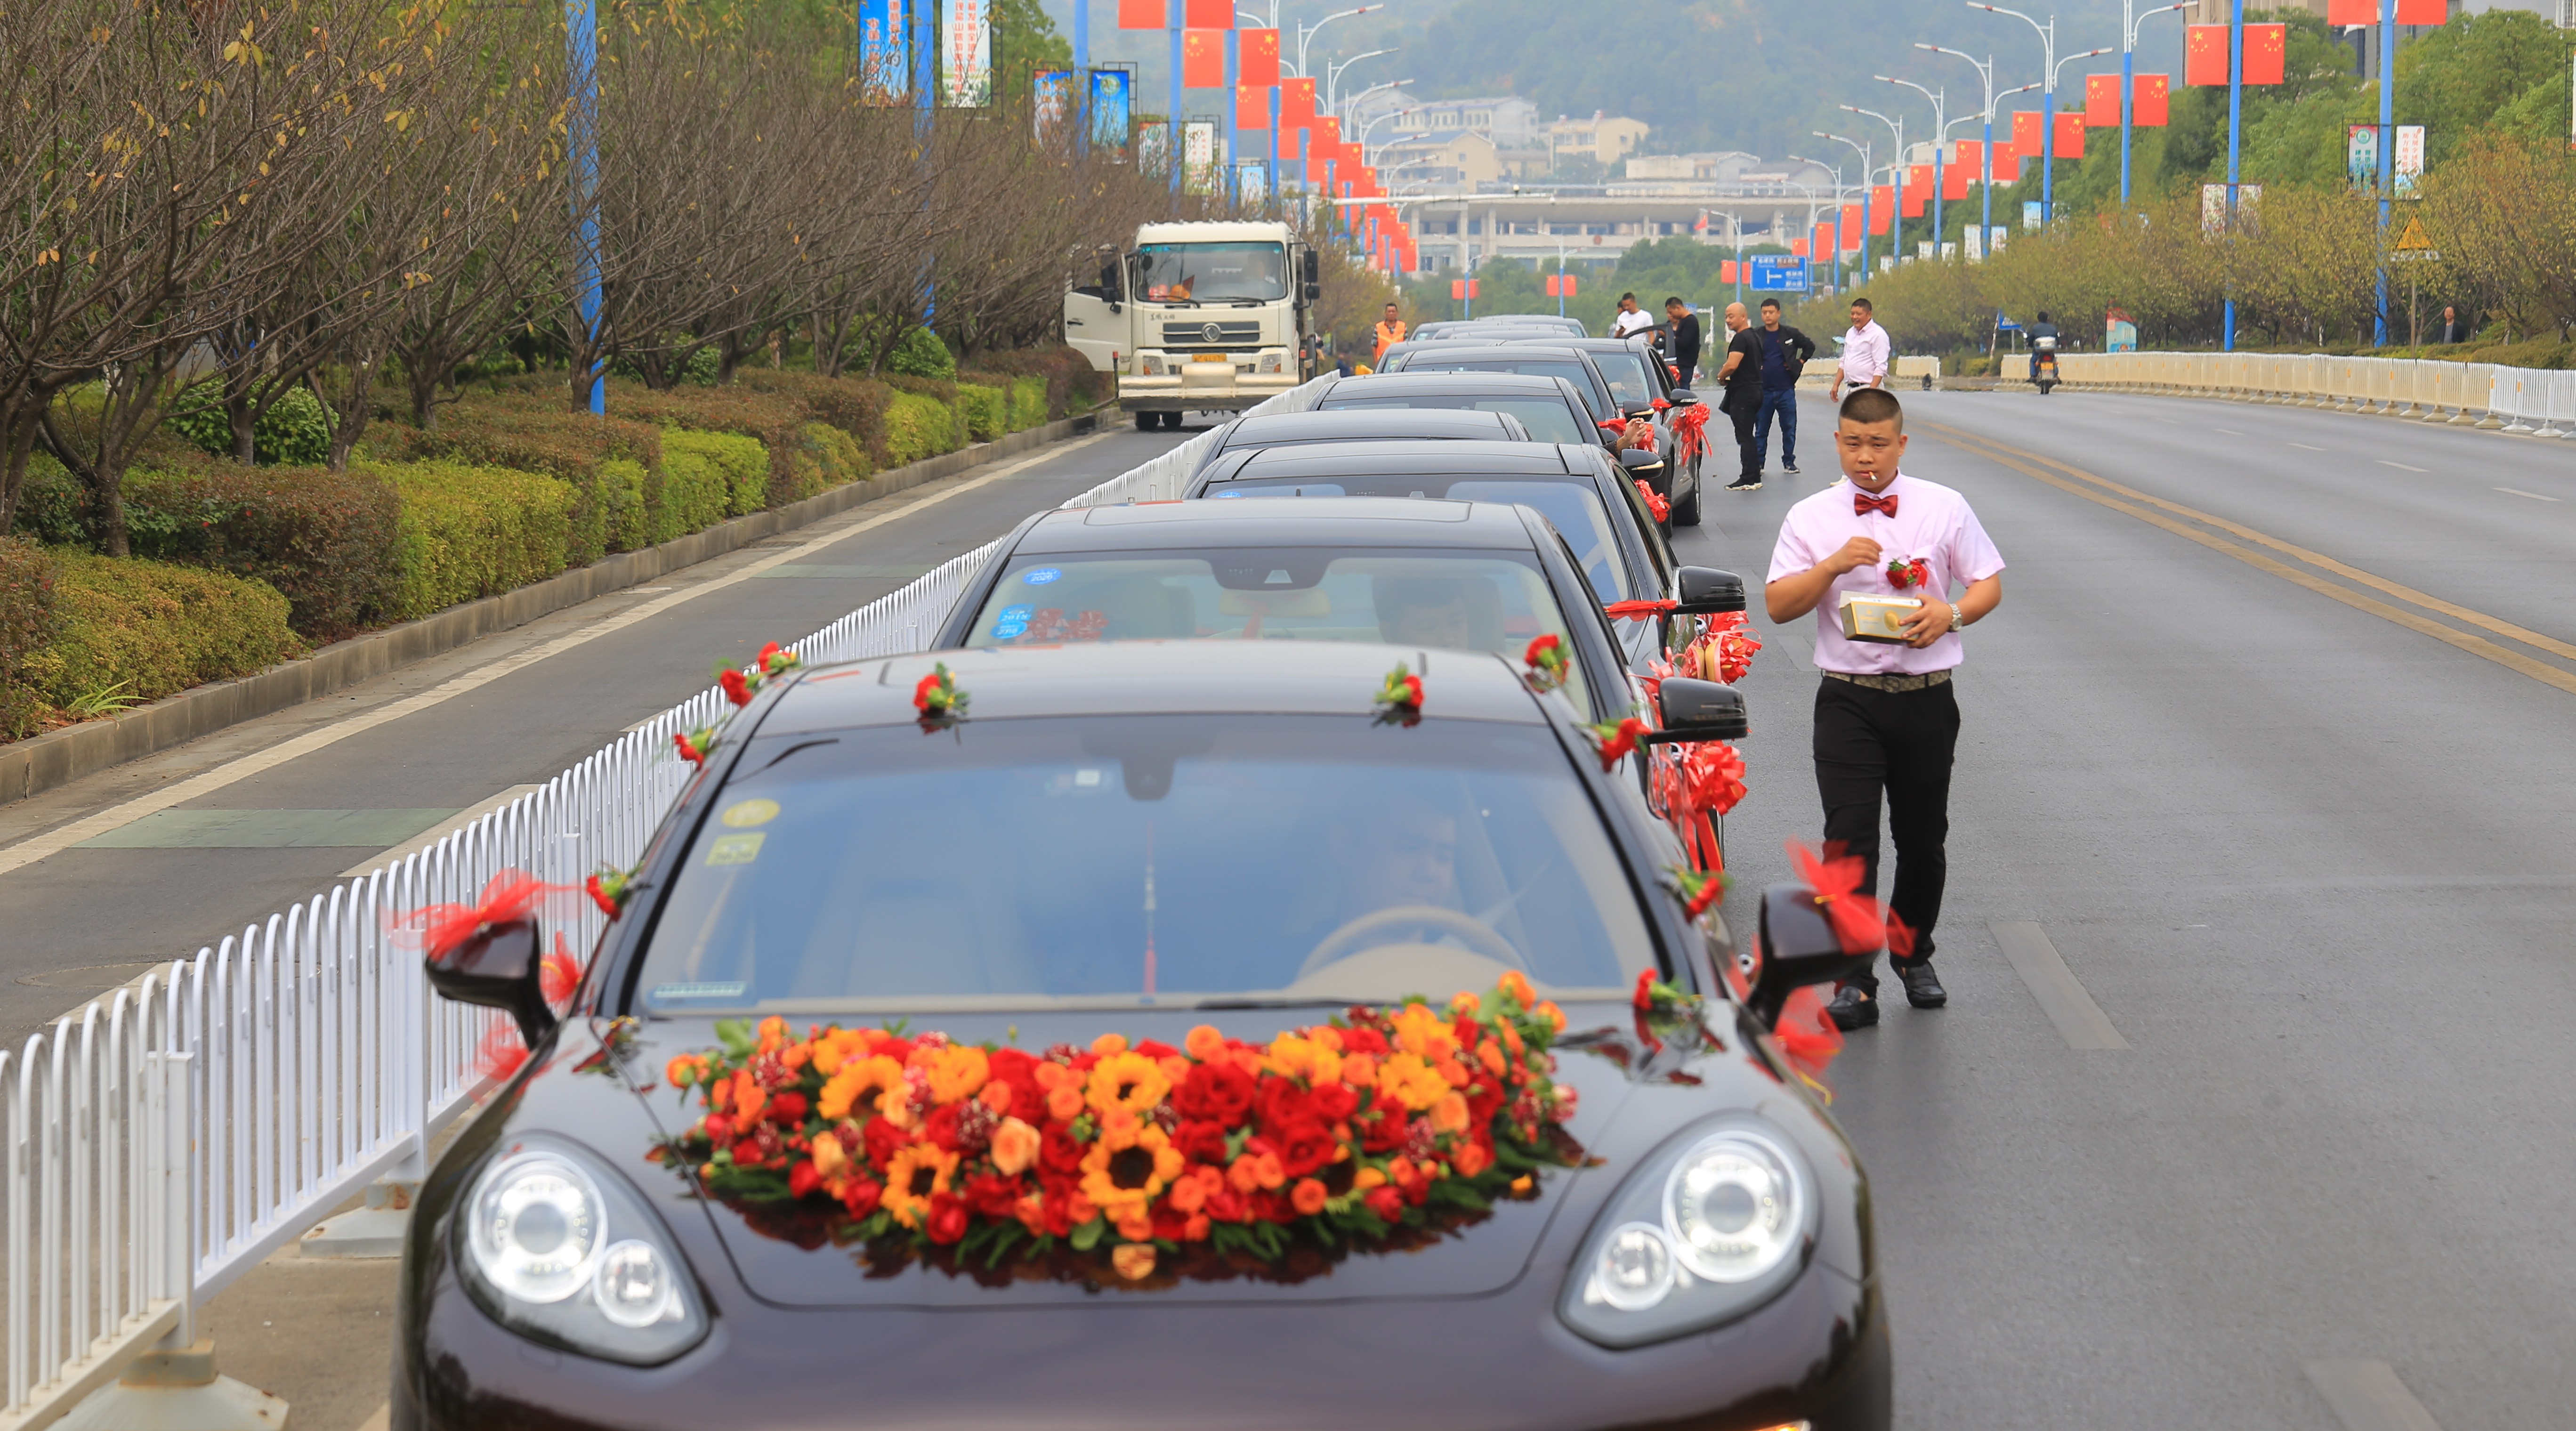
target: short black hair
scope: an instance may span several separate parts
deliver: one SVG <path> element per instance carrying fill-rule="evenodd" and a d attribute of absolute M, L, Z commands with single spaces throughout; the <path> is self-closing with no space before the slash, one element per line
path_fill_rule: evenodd
<path fill-rule="evenodd" d="M 1778 299 L 1765 297 L 1757 307 L 1765 309 L 1779 309 L 1782 305 Z"/>
<path fill-rule="evenodd" d="M 1621 302 L 1635 301 L 1637 295 L 1632 291 L 1623 292 L 1620 298 Z"/>
<path fill-rule="evenodd" d="M 1867 313 L 1874 314 L 1874 307 L 1868 298 L 1864 296 L 1855 296 L 1851 301 L 1849 306 L 1858 308 Z"/>
<path fill-rule="evenodd" d="M 1861 387 L 1853 391 L 1843 400 L 1838 413 L 1839 419 L 1872 425 L 1894 421 L 1899 432 L 1903 431 L 1903 416 L 1901 404 L 1892 393 L 1880 388 Z"/>
<path fill-rule="evenodd" d="M 1682 297 L 1674 296 L 1665 300 L 1665 307 L 1682 307 L 1686 308 L 1689 306 Z"/>

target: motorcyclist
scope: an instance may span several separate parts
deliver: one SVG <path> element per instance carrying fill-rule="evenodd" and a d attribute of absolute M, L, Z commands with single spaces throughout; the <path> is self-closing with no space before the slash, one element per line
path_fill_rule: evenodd
<path fill-rule="evenodd" d="M 2040 310 L 2027 332 L 2032 346 L 2032 375 L 2044 394 L 2057 381 L 2059 332 L 2044 310 Z"/>

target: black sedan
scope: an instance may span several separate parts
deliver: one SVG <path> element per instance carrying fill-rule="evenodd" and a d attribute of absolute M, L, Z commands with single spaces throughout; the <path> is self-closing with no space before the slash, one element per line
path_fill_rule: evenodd
<path fill-rule="evenodd" d="M 1531 431 L 1507 411 L 1454 409 L 1417 413 L 1382 410 L 1323 410 L 1235 417 L 1218 428 L 1200 466 L 1227 452 L 1324 442 L 1448 440 L 1532 441 Z"/>
<path fill-rule="evenodd" d="M 656 835 L 559 1026 L 537 995 L 543 931 L 530 919 L 490 920 L 430 964 L 441 993 L 515 1010 L 535 1052 L 438 1160 L 414 1205 L 401 1284 L 390 1424 L 402 1431 L 1005 1426 L 1472 1426 L 1543 1431 L 1649 1426 L 1875 1431 L 1889 1425 L 1889 1343 L 1865 1180 L 1853 1150 L 1763 1028 L 1792 988 L 1855 968 L 1809 890 L 1778 885 L 1761 899 L 1760 971 L 1741 1002 L 1727 990 L 1728 933 L 1667 886 L 1674 845 L 1568 718 L 1503 659 L 1378 645 L 1169 642 L 920 654 L 789 674 L 745 708 Z M 1423 684 L 1391 712 L 1384 673 L 1402 661 Z"/>
<path fill-rule="evenodd" d="M 1465 372 L 1520 373 L 1567 378 L 1583 396 L 1594 423 L 1612 422 L 1623 416 L 1610 385 L 1589 354 L 1560 344 L 1512 344 L 1433 341 L 1403 344 L 1389 349 L 1380 373 Z"/>
<path fill-rule="evenodd" d="M 1628 418 L 1645 417 L 1654 427 L 1658 452 L 1677 456 L 1680 444 L 1674 421 L 1700 401 L 1695 392 L 1675 386 L 1663 362 L 1643 339 L 1569 338 L 1551 335 L 1517 335 L 1496 340 L 1505 344 L 1570 349 L 1585 354 L 1606 379 L 1621 413 Z M 1681 495 L 1672 501 L 1674 524 L 1695 527 L 1701 518 L 1700 468 L 1706 452 L 1704 432 L 1701 445 L 1677 476 Z"/>
<path fill-rule="evenodd" d="M 1024 521 L 960 599 L 933 641 L 934 649 L 980 649 L 1074 642 L 1198 639 L 1276 643 L 1325 641 L 1408 644 L 1483 652 L 1521 660 L 1535 638 L 1552 635 L 1571 650 L 1565 693 L 1589 721 L 1617 720 L 1631 706 L 1626 654 L 1598 614 L 1585 577 L 1562 539 L 1531 509 L 1488 501 L 1430 502 L 1359 497 L 1294 503 L 1180 502 L 1048 511 Z"/>
<path fill-rule="evenodd" d="M 1572 336 L 1584 336 L 1589 332 L 1580 320 L 1552 314 L 1535 315 L 1525 314 L 1490 315 L 1457 320 L 1439 320 L 1417 325 L 1411 331 L 1412 336 L 1423 338 L 1449 335 L 1457 332 L 1481 328 L 1507 327 L 1512 328 L 1541 328 L 1564 332 Z"/>
<path fill-rule="evenodd" d="M 1325 379 L 1316 394 L 1314 410 L 1324 412 L 1401 411 L 1477 411 L 1509 414 L 1521 423 L 1534 441 L 1612 445 L 1616 439 L 1599 429 L 1582 394 L 1566 378 L 1501 372 L 1403 374 L 1399 373 Z"/>

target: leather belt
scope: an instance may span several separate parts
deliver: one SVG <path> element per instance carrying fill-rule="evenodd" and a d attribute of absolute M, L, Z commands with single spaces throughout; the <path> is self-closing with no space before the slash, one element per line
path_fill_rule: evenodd
<path fill-rule="evenodd" d="M 1945 684 L 1951 680 L 1954 671 L 1948 669 L 1919 674 L 1859 674 L 1820 669 L 1819 674 L 1825 678 L 1885 692 L 1913 692 Z"/>

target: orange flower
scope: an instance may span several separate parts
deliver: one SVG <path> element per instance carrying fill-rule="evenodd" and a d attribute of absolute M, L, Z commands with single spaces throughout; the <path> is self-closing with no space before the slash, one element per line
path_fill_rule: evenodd
<path fill-rule="evenodd" d="M 1184 1169 L 1187 1160 L 1158 1125 L 1131 1126 L 1113 1131 L 1104 1120 L 1102 1134 L 1082 1160 L 1081 1194 L 1117 1225 L 1146 1219 L 1148 1207 Z"/>
<path fill-rule="evenodd" d="M 1475 1056 L 1488 1073 L 1498 1077 L 1505 1072 L 1506 1063 L 1500 1044 L 1492 1040 L 1486 1040 L 1478 1045 Z"/>
<path fill-rule="evenodd" d="M 1514 1000 L 1524 1009 L 1531 1007 L 1536 1002 L 1533 988 L 1524 974 L 1517 970 L 1507 970 L 1498 982 L 1500 991 Z"/>
<path fill-rule="evenodd" d="M 1185 1038 L 1184 1046 L 1189 1056 L 1202 1062 L 1213 1060 L 1225 1049 L 1224 1036 L 1212 1026 L 1200 1025 L 1191 1029 Z"/>
<path fill-rule="evenodd" d="M 989 1077 L 989 1059 L 983 1048 L 970 1045 L 953 1045 L 929 1051 L 926 1063 L 930 1096 L 934 1103 L 950 1103 L 972 1096 L 984 1087 Z"/>
<path fill-rule="evenodd" d="M 708 1060 L 701 1055 L 683 1053 L 673 1057 L 666 1066 L 666 1078 L 672 1086 L 680 1088 L 689 1087 L 703 1076 L 709 1065 Z"/>
<path fill-rule="evenodd" d="M 1112 1032 L 1099 1035 L 1091 1044 L 1091 1051 L 1106 1058 L 1126 1051 L 1129 1045 L 1124 1035 Z"/>
<path fill-rule="evenodd" d="M 1103 1056 L 1090 1072 L 1085 1099 L 1093 1110 L 1104 1115 L 1114 1108 L 1122 1108 L 1140 1118 L 1150 1115 L 1171 1091 L 1170 1081 L 1156 1060 L 1137 1053 L 1119 1051 Z"/>
<path fill-rule="evenodd" d="M 1469 1112 L 1465 1098 L 1456 1092 L 1449 1092 L 1438 1100 L 1430 1110 L 1430 1121 L 1435 1132 L 1456 1133 L 1465 1131 L 1469 1123 Z"/>
<path fill-rule="evenodd" d="M 864 1056 L 873 1045 L 865 1030 L 833 1029 L 810 1044 L 810 1060 L 813 1067 L 828 1078 L 849 1059 Z"/>
<path fill-rule="evenodd" d="M 1047 1093 L 1047 1114 L 1060 1121 L 1070 1121 L 1080 1116 L 1084 1109 L 1084 1097 L 1081 1088 L 1073 1084 L 1067 1083 L 1056 1086 Z"/>
<path fill-rule="evenodd" d="M 1037 1158 L 1043 1142 L 1040 1133 L 1028 1123 L 1016 1118 L 1006 1118 L 993 1133 L 990 1148 L 992 1159 L 997 1169 L 1006 1176 L 1016 1176 L 1025 1171 Z"/>
<path fill-rule="evenodd" d="M 1552 1001 L 1543 1000 L 1532 1007 L 1531 1012 L 1534 1016 L 1546 1020 L 1552 1027 L 1553 1031 L 1561 1033 L 1565 1028 L 1567 1020 L 1560 1008 Z"/>
<path fill-rule="evenodd" d="M 1071 1084 L 1079 1085 L 1080 1076 L 1065 1065 L 1051 1061 L 1040 1061 L 1034 1066 L 1033 1079 L 1041 1089 L 1051 1091 L 1056 1087 Z"/>
<path fill-rule="evenodd" d="M 1291 1193 L 1291 1204 L 1300 1215 L 1313 1216 L 1322 1212 L 1326 1205 L 1329 1195 L 1323 1183 L 1313 1177 L 1298 1180 Z"/>
<path fill-rule="evenodd" d="M 1376 1057 L 1366 1054 L 1345 1055 L 1342 1068 L 1342 1080 L 1356 1088 L 1363 1088 L 1375 1085 L 1378 1066 Z"/>
<path fill-rule="evenodd" d="M 1427 1004 L 1409 1002 L 1389 1020 L 1396 1033 L 1398 1047 L 1429 1062 L 1437 1060 L 1455 1051 L 1457 1044 L 1449 1022 Z"/>
<path fill-rule="evenodd" d="M 1493 1161 L 1492 1154 L 1483 1144 L 1470 1140 L 1465 1143 L 1454 1152 L 1451 1159 L 1454 1168 L 1463 1177 L 1473 1178 L 1482 1173 Z"/>
<path fill-rule="evenodd" d="M 1465 1066 L 1454 1058 L 1447 1058 L 1440 1061 L 1437 1066 L 1438 1074 L 1453 1088 L 1465 1088 L 1471 1080 Z"/>
<path fill-rule="evenodd" d="M 1141 1215 L 1120 1221 L 1115 1225 L 1119 1236 L 1133 1243 L 1149 1243 L 1153 1236 L 1153 1227 L 1150 1217 Z"/>
<path fill-rule="evenodd" d="M 1476 994 L 1462 991 L 1453 997 L 1450 1006 L 1452 1012 L 1461 1015 L 1473 1015 L 1481 1008 L 1481 1001 Z"/>
<path fill-rule="evenodd" d="M 1267 1047 L 1264 1065 L 1267 1071 L 1281 1076 L 1303 1078 L 1312 1086 L 1338 1081 L 1342 1076 L 1342 1058 L 1338 1051 L 1316 1040 L 1292 1034 L 1281 1034 Z"/>
<path fill-rule="evenodd" d="M 889 1168 L 881 1204 L 904 1228 L 918 1228 L 934 1194 L 951 1191 L 950 1183 L 960 1155 L 938 1148 L 934 1143 L 911 1143 L 898 1152 Z"/>
<path fill-rule="evenodd" d="M 998 1114 L 1010 1113 L 1014 1095 L 1010 1084 L 997 1081 L 987 1081 L 976 1097 L 989 1109 Z"/>
<path fill-rule="evenodd" d="M 1386 1184 L 1389 1180 L 1386 1174 L 1374 1168 L 1362 1167 L 1355 1173 L 1353 1186 L 1355 1191 L 1365 1192 Z"/>
<path fill-rule="evenodd" d="M 1176 1211 L 1186 1214 L 1196 1214 L 1205 1206 L 1208 1196 L 1224 1186 L 1224 1175 L 1213 1167 L 1201 1165 L 1189 1170 L 1188 1174 L 1173 1183 L 1168 1196 L 1169 1205 Z"/>
<path fill-rule="evenodd" d="M 1338 1052 L 1344 1047 L 1341 1031 L 1330 1025 L 1317 1025 L 1304 1031 L 1304 1036 L 1310 1040 Z"/>
<path fill-rule="evenodd" d="M 1175 1088 L 1183 1081 L 1194 1066 L 1190 1059 L 1180 1055 L 1169 1055 L 1157 1061 L 1167 1080 Z"/>
<path fill-rule="evenodd" d="M 1379 1066 L 1376 1087 L 1381 1101 L 1400 1105 L 1411 1111 L 1423 1111 L 1451 1091 L 1447 1080 L 1416 1053 L 1406 1052 L 1391 1055 Z"/>
<path fill-rule="evenodd" d="M 1186 1218 L 1182 1231 L 1182 1240 L 1195 1242 L 1207 1240 L 1210 1234 L 1211 1220 L 1206 1214 L 1195 1214 Z"/>
<path fill-rule="evenodd" d="M 815 1138 L 811 1144 L 812 1160 L 819 1175 L 827 1181 L 837 1176 L 846 1168 L 848 1161 L 842 1145 L 837 1137 L 827 1135 Z"/>
<path fill-rule="evenodd" d="M 1237 1190 L 1248 1193 L 1258 1188 L 1276 1189 L 1286 1182 L 1284 1166 L 1276 1153 L 1266 1152 L 1257 1155 L 1248 1153 L 1237 1157 L 1225 1175 Z"/>
<path fill-rule="evenodd" d="M 1120 1276 L 1131 1281 L 1140 1281 L 1151 1275 L 1155 1268 L 1157 1249 L 1149 1243 L 1127 1243 L 1116 1247 L 1112 1253 L 1113 1267 Z"/>

